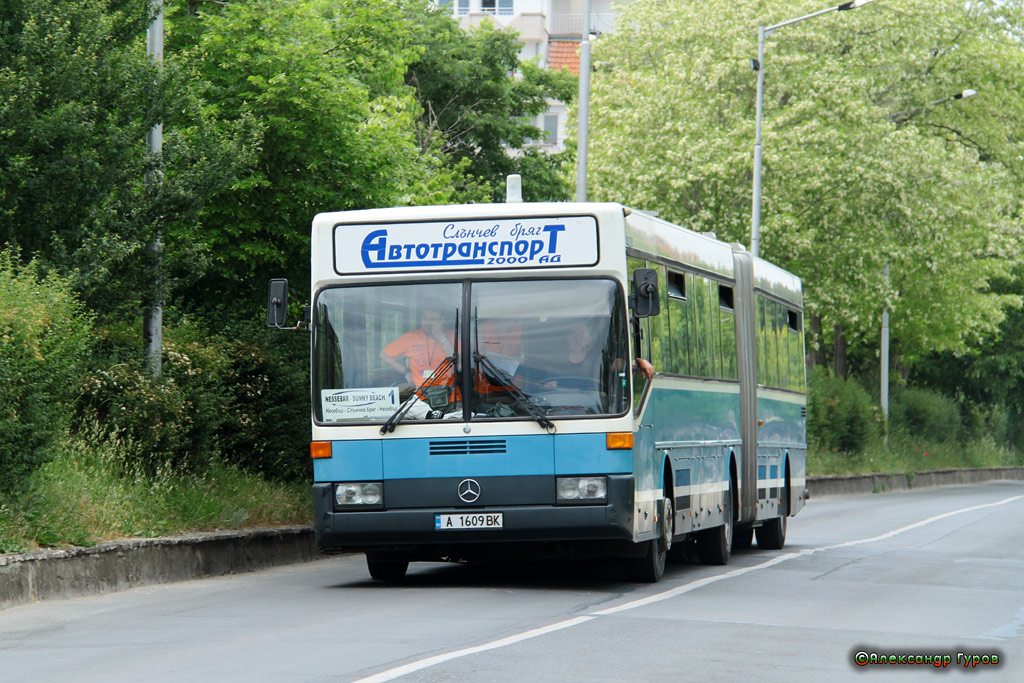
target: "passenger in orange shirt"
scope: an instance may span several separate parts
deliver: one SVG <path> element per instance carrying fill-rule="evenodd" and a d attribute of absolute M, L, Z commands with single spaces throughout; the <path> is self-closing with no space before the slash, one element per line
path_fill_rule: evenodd
<path fill-rule="evenodd" d="M 455 332 L 443 326 L 440 310 L 425 307 L 421 314 L 421 328 L 405 333 L 389 344 L 381 351 L 380 357 L 386 364 L 402 374 L 412 387 L 418 387 L 431 377 L 431 373 L 441 366 L 445 358 L 452 355 L 454 351 Z M 449 366 L 441 377 L 434 380 L 433 386 L 454 385 L 454 366 Z"/>

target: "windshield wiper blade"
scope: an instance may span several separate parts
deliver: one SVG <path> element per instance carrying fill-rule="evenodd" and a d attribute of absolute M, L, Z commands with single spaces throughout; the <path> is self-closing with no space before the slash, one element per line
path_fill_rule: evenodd
<path fill-rule="evenodd" d="M 473 355 L 478 367 L 482 366 L 489 375 L 493 375 L 500 385 L 507 389 L 513 397 L 530 415 L 543 428 L 552 433 L 555 428 L 554 424 L 542 411 L 514 382 L 502 369 L 497 367 L 488 357 L 476 350 Z"/>
<path fill-rule="evenodd" d="M 431 371 L 431 376 L 422 382 L 388 419 L 380 429 L 382 435 L 393 431 L 397 425 L 405 416 L 411 407 L 419 397 L 423 395 L 421 391 L 437 384 L 437 378 L 443 374 L 450 366 L 454 366 L 456 355 L 454 354 L 445 358 L 436 368 Z"/>
<path fill-rule="evenodd" d="M 455 320 L 455 326 L 456 332 L 452 355 L 446 356 L 438 366 L 431 371 L 430 376 L 419 385 L 388 419 L 380 429 L 380 434 L 384 435 L 394 431 L 398 423 L 403 419 L 417 399 L 422 395 L 422 390 L 434 386 L 449 366 L 455 369 L 459 353 L 459 338 L 458 329 L 459 311 L 457 306 Z M 458 373 L 453 372 L 453 377 Z"/>

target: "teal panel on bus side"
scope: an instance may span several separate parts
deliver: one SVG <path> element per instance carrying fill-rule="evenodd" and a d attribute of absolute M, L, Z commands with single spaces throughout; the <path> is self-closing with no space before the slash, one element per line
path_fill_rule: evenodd
<path fill-rule="evenodd" d="M 757 410 L 758 418 L 763 421 L 758 433 L 758 442 L 784 443 L 803 447 L 806 442 L 806 418 L 802 416 L 805 409 L 802 396 L 795 402 L 780 400 L 759 394 L 757 400 Z"/>
<path fill-rule="evenodd" d="M 712 508 L 717 505 L 728 482 L 728 454 L 735 453 L 738 471 L 742 471 L 742 453 L 737 444 L 739 440 L 738 423 L 740 400 L 737 384 L 717 383 L 684 378 L 660 378 L 652 389 L 641 422 L 642 427 L 638 432 L 636 475 L 639 490 L 662 487 L 663 483 L 663 453 L 668 453 L 672 470 L 677 472 L 674 486 L 690 486 L 686 502 L 691 509 Z M 680 471 L 685 471 L 689 483 L 681 485 Z M 655 444 L 660 445 L 663 450 L 656 450 Z M 638 437 L 651 435 L 642 440 Z M 645 443 L 641 451 L 641 440 Z"/>
<path fill-rule="evenodd" d="M 770 469 L 763 473 L 759 470 L 759 497 L 764 498 L 770 496 L 774 481 L 784 484 L 786 455 L 789 461 L 791 486 L 790 513 L 795 514 L 803 505 L 802 494 L 806 484 L 806 433 L 805 400 L 802 395 L 788 395 L 781 392 L 769 392 L 760 390 L 757 400 L 758 417 L 765 422 L 758 431 L 758 465 L 765 465 Z M 771 469 L 775 469 L 776 474 L 772 476 Z"/>
<path fill-rule="evenodd" d="M 728 388 L 722 391 L 710 390 L 699 390 L 662 385 L 653 387 L 641 423 L 652 425 L 654 440 L 658 442 L 671 441 L 739 441 L 738 425 L 740 400 L 738 391 L 731 385 L 723 385 Z M 692 382 L 689 380 L 668 380 L 682 384 Z"/>
<path fill-rule="evenodd" d="M 383 441 L 383 478 L 388 479 L 405 479 L 474 476 L 550 475 L 554 473 L 554 448 L 552 435 L 511 435 L 498 437 L 415 439 L 397 439 Z"/>
<path fill-rule="evenodd" d="M 314 482 L 363 481 L 381 480 L 382 476 L 382 457 L 381 442 L 377 440 L 366 440 L 362 441 L 332 441 L 332 458 L 313 459 Z"/>
<path fill-rule="evenodd" d="M 555 456 L 555 474 L 560 475 L 618 473 L 631 473 L 633 464 L 633 450 L 607 450 L 606 445 L 606 437 L 604 433 L 598 434 L 574 434 L 556 435 L 554 440 Z"/>

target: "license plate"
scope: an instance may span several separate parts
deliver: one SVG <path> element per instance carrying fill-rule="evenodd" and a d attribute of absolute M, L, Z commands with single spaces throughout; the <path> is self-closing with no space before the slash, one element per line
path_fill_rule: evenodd
<path fill-rule="evenodd" d="M 467 514 L 435 514 L 435 530 L 466 529 L 503 529 L 503 513 L 469 513 Z"/>

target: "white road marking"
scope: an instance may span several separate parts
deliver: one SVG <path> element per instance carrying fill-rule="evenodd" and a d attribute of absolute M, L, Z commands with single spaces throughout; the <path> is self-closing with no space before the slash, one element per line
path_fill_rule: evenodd
<path fill-rule="evenodd" d="M 1015 496 L 996 502 L 963 508 L 931 517 L 873 537 L 814 548 L 779 556 L 759 564 L 700 579 L 663 592 L 617 606 L 595 612 L 591 615 L 578 617 L 516 634 L 480 645 L 450 652 L 419 660 L 361 679 L 355 683 L 383 683 L 420 670 L 470 655 L 511 645 L 536 637 L 582 624 L 603 616 L 611 615 L 669 599 L 725 579 L 732 578 L 819 552 L 881 541 L 949 517 L 977 510 L 998 506 L 1024 498 L 1024 496 Z"/>
<path fill-rule="evenodd" d="M 539 636 L 574 626 L 595 619 L 597 616 L 582 616 L 517 634 L 481 645 L 434 656 L 426 659 L 420 660 L 361 679 L 355 683 L 379 683 L 387 681 L 442 663 L 473 654 L 514 644 Z"/>

